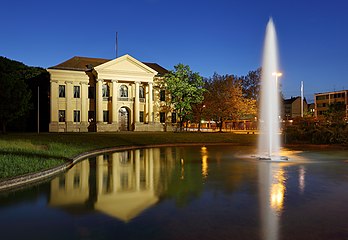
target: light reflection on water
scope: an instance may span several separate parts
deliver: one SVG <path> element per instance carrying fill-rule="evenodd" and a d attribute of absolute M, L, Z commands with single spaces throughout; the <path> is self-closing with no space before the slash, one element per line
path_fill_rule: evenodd
<path fill-rule="evenodd" d="M 348 194 L 346 190 L 348 186 L 347 164 L 341 156 L 329 159 L 328 154 L 297 152 L 292 152 L 292 161 L 287 163 L 260 162 L 245 156 L 254 150 L 249 147 L 214 146 L 195 147 L 171 147 L 134 150 L 102 154 L 78 163 L 66 173 L 53 179 L 49 183 L 16 193 L 0 196 L 0 229 L 4 238 L 19 239 L 23 237 L 29 238 L 74 239 L 101 239 L 117 237 L 128 239 L 204 239 L 263 239 L 267 240 L 288 239 L 348 239 L 348 227 L 346 223 Z M 41 229 L 39 233 L 34 231 L 29 235 L 24 233 L 28 226 Z M 13 232 L 8 229 L 13 225 L 22 230 Z M 34 211 L 37 214 L 26 214 Z"/>

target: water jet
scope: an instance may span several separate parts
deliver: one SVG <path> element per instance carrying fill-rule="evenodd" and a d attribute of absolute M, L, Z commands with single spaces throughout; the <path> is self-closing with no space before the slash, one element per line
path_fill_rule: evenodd
<path fill-rule="evenodd" d="M 276 161 L 281 161 L 288 160 L 288 158 L 280 155 L 280 95 L 278 78 L 282 75 L 279 71 L 278 60 L 278 53 L 277 40 L 275 28 L 272 17 L 267 24 L 264 45 L 262 64 L 261 85 L 260 123 L 259 121 L 260 129 L 260 133 L 258 141 L 258 148 L 259 160 Z"/>

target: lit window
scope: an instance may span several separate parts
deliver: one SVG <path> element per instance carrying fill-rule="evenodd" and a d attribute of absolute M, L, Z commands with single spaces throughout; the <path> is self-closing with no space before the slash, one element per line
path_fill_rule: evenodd
<path fill-rule="evenodd" d="M 59 97 L 61 98 L 65 98 L 65 85 L 59 85 Z"/>

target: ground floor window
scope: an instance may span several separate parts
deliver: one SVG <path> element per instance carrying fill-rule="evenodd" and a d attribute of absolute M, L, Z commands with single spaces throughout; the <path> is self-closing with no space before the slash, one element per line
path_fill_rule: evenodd
<path fill-rule="evenodd" d="M 165 123 L 165 112 L 160 112 L 160 121 L 161 123 Z"/>
<path fill-rule="evenodd" d="M 144 111 L 140 111 L 139 116 L 139 120 L 140 122 L 144 122 Z"/>
<path fill-rule="evenodd" d="M 103 111 L 103 122 L 109 122 L 109 111 Z"/>
<path fill-rule="evenodd" d="M 58 117 L 59 115 L 59 122 L 65 122 L 65 110 L 59 110 Z"/>
<path fill-rule="evenodd" d="M 172 112 L 171 117 L 171 121 L 172 123 L 176 123 L 177 121 L 176 116 L 176 112 Z"/>
<path fill-rule="evenodd" d="M 160 101 L 165 101 L 165 90 L 160 90 Z"/>
<path fill-rule="evenodd" d="M 80 122 L 80 111 L 78 110 L 74 110 L 74 122 Z"/>

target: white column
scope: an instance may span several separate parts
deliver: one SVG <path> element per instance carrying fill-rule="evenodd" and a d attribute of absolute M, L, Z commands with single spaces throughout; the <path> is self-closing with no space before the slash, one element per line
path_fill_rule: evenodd
<path fill-rule="evenodd" d="M 117 82 L 119 81 L 115 80 L 112 80 L 112 122 L 113 124 L 117 124 L 118 120 L 117 103 L 117 97 L 118 99 L 117 92 Z"/>
<path fill-rule="evenodd" d="M 88 112 L 87 108 L 88 94 L 88 83 L 86 82 L 81 82 L 81 122 L 85 124 L 87 124 L 88 120 Z"/>
<path fill-rule="evenodd" d="M 151 82 L 149 82 L 149 122 L 152 123 L 154 122 L 153 113 L 153 83 Z"/>
<path fill-rule="evenodd" d="M 137 123 L 139 122 L 139 109 L 140 111 L 139 104 L 139 88 L 140 82 L 135 82 L 135 95 L 134 112 L 134 122 Z"/>
<path fill-rule="evenodd" d="M 66 81 L 66 122 L 73 122 L 73 112 L 72 107 L 73 89 L 73 82 L 71 81 Z"/>
<path fill-rule="evenodd" d="M 98 155 L 96 161 L 96 181 L 97 193 L 97 197 L 98 197 L 102 194 L 103 188 L 103 167 L 104 169 L 103 155 Z"/>
<path fill-rule="evenodd" d="M 58 81 L 54 80 L 51 80 L 50 93 L 51 91 L 50 102 L 51 122 L 58 122 L 59 101 L 58 91 L 59 91 Z"/>
<path fill-rule="evenodd" d="M 149 149 L 149 158 L 148 163 L 149 163 L 147 167 L 146 181 L 148 184 L 150 190 L 154 190 L 154 158 L 154 149 L 150 148 L 152 149 Z"/>
<path fill-rule="evenodd" d="M 148 84 L 145 88 L 145 100 L 146 98 L 145 105 L 145 116 L 144 114 L 145 120 L 144 118 L 145 122 L 150 122 L 149 107 L 149 88 Z"/>
<path fill-rule="evenodd" d="M 97 79 L 96 86 L 96 97 L 95 101 L 96 107 L 96 122 L 98 123 L 102 123 L 103 121 L 103 105 L 102 88 L 103 80 L 101 79 Z"/>
<path fill-rule="evenodd" d="M 135 151 L 135 172 L 136 180 L 135 178 L 136 184 L 136 191 L 140 191 L 140 150 L 138 149 L 136 150 Z"/>

